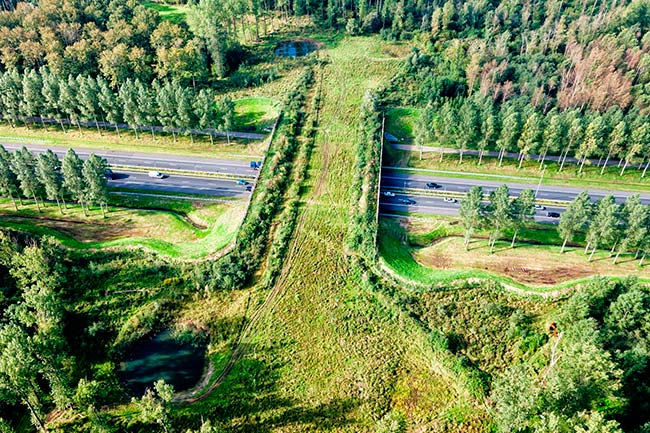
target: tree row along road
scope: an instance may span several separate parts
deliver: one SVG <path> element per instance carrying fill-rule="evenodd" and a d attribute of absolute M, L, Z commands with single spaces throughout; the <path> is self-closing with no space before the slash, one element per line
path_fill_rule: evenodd
<path fill-rule="evenodd" d="M 250 168 L 250 161 L 218 159 L 162 154 L 155 154 L 78 148 L 74 147 L 75 152 L 84 160 L 92 153 L 106 159 L 109 165 L 142 167 L 143 168 L 155 168 L 161 170 L 178 170 L 198 172 L 225 174 L 240 176 L 255 177 L 257 171 Z M 25 146 L 32 152 L 41 153 L 49 149 L 63 159 L 68 147 L 33 144 L 11 143 L 1 143 L 9 152 L 17 150 Z M 251 157 L 251 160 L 261 160 L 261 157 Z"/>
<path fill-rule="evenodd" d="M 460 205 L 459 201 L 455 203 L 445 202 L 442 197 L 433 197 L 429 194 L 434 191 L 464 194 L 473 186 L 482 186 L 484 193 L 488 194 L 499 186 L 504 184 L 508 185 L 511 195 L 518 196 L 523 189 L 537 190 L 537 184 L 524 184 L 511 182 L 428 176 L 401 173 L 384 169 L 382 173 L 380 212 L 387 214 L 393 212 L 407 212 L 428 214 L 457 215 Z M 571 202 L 584 189 L 571 187 L 541 185 L 537 195 L 537 199 L 560 202 Z M 623 203 L 628 196 L 636 194 L 632 192 L 611 191 L 591 189 L 587 190 L 593 202 L 609 194 L 613 195 L 618 203 Z M 562 213 L 564 209 L 560 204 L 537 210 L 535 219 L 540 222 L 555 223 L 559 222 L 559 218 L 548 217 L 548 212 Z M 642 204 L 650 205 L 650 193 L 640 194 Z M 430 182 L 439 184 L 440 188 L 430 189 L 425 186 Z M 382 194 L 388 191 L 395 192 L 395 197 L 388 197 Z M 401 201 L 406 199 L 414 200 L 414 204 L 406 204 Z M 422 193 L 416 191 L 421 189 Z M 406 187 L 409 191 L 405 192 Z"/>

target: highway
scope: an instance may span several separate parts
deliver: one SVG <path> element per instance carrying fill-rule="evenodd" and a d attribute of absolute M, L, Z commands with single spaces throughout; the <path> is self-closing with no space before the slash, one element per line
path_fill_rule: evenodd
<path fill-rule="evenodd" d="M 511 196 L 517 196 L 524 189 L 537 190 L 537 184 L 526 184 L 503 181 L 443 177 L 401 173 L 394 170 L 384 169 L 382 173 L 380 205 L 380 212 L 389 213 L 397 211 L 430 214 L 457 215 L 460 203 L 445 203 L 442 197 L 431 197 L 431 192 L 449 192 L 461 194 L 466 192 L 473 186 L 482 186 L 485 194 L 487 194 L 503 184 L 509 185 Z M 584 189 L 579 188 L 559 186 L 551 186 L 541 184 L 536 198 L 544 200 L 570 202 Z M 587 190 L 593 202 L 609 194 L 613 194 L 619 204 L 634 192 L 610 191 L 599 189 Z M 537 211 L 536 220 L 541 222 L 558 223 L 558 218 L 551 218 L 547 216 L 547 212 L 562 212 L 563 208 L 556 205 Z M 643 193 L 640 200 L 645 204 L 650 206 L 650 193 Z M 440 188 L 432 189 L 426 187 L 427 182 L 433 182 L 439 184 Z M 387 190 L 395 193 L 395 197 L 388 197 L 384 195 Z M 416 204 L 406 204 L 401 201 L 405 199 L 412 199 Z M 410 189 L 405 193 L 404 188 Z"/>
<path fill-rule="evenodd" d="M 215 173 L 246 177 L 255 177 L 257 171 L 250 168 L 250 161 L 219 159 L 161 154 L 151 154 L 134 152 L 73 148 L 80 158 L 85 159 L 92 153 L 105 158 L 110 165 L 139 167 L 146 168 L 155 168 L 162 172 L 166 170 L 180 170 L 198 172 Z M 67 151 L 67 147 L 31 144 L 24 144 L 30 150 L 36 153 L 40 153 L 50 149 L 62 159 Z M 22 148 L 23 144 L 11 143 L 1 143 L 9 152 Z"/>
<path fill-rule="evenodd" d="M 221 197 L 247 197 L 252 193 L 246 190 L 247 186 L 253 187 L 255 183 L 251 182 L 246 185 L 240 185 L 234 180 L 175 175 L 170 175 L 162 179 L 152 178 L 148 177 L 147 173 L 137 172 L 115 171 L 115 178 L 108 181 L 109 187 L 122 188 L 160 192 L 169 192 L 187 194 L 197 194 Z"/>

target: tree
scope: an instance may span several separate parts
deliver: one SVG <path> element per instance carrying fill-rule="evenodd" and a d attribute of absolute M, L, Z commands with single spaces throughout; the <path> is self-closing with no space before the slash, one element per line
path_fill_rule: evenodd
<path fill-rule="evenodd" d="M 486 99 L 483 107 L 481 129 L 481 137 L 478 143 L 479 157 L 478 165 L 481 165 L 485 149 L 492 145 L 496 140 L 498 129 L 498 119 L 495 113 L 491 100 Z"/>
<path fill-rule="evenodd" d="M 192 107 L 192 97 L 189 89 L 186 89 L 179 85 L 176 86 L 175 93 L 176 109 L 175 122 L 175 126 L 181 131 L 185 133 L 189 131 L 191 139 L 193 142 L 192 130 L 194 119 Z"/>
<path fill-rule="evenodd" d="M 228 40 L 228 33 L 223 24 L 228 22 L 225 15 L 227 10 L 221 0 L 199 0 L 198 3 L 189 8 L 186 19 L 189 28 L 191 32 L 203 41 L 210 55 L 214 74 L 219 78 L 223 78 L 227 72 L 226 55 L 226 43 Z"/>
<path fill-rule="evenodd" d="M 214 140 L 213 131 L 221 121 L 216 105 L 214 92 L 209 89 L 201 89 L 195 99 L 193 104 L 194 116 L 197 120 L 199 128 L 205 131 L 207 130 L 211 140 L 211 144 L 214 145 Z"/>
<path fill-rule="evenodd" d="M 95 203 L 99 205 L 102 212 L 104 218 L 107 207 L 108 192 L 107 183 L 107 179 L 105 174 L 107 165 L 105 160 L 99 157 L 93 153 L 83 164 L 82 171 L 83 179 L 86 186 L 85 192 L 89 203 Z"/>
<path fill-rule="evenodd" d="M 68 115 L 71 123 L 76 123 L 81 134 L 79 102 L 78 95 L 78 84 L 71 74 L 67 80 L 61 80 L 59 84 L 60 94 L 60 106 L 63 112 Z"/>
<path fill-rule="evenodd" d="M 570 121 L 570 125 L 568 133 L 568 143 L 562 157 L 562 161 L 559 170 L 561 172 L 565 164 L 568 153 L 574 149 L 578 143 L 582 141 L 584 130 L 582 122 L 582 117 L 572 112 L 571 113 L 568 118 Z"/>
<path fill-rule="evenodd" d="M 18 191 L 18 181 L 15 172 L 13 171 L 11 154 L 8 153 L 4 147 L 0 143 L 0 193 L 10 197 L 16 210 L 19 210 L 15 200 L 15 196 L 19 196 Z"/>
<path fill-rule="evenodd" d="M 543 133 L 543 144 L 539 169 L 541 170 L 544 164 L 548 152 L 556 152 L 560 150 L 563 142 L 564 143 L 565 129 L 562 117 L 555 112 L 552 112 L 546 117 L 550 119 Z"/>
<path fill-rule="evenodd" d="M 121 120 L 121 111 L 120 100 L 110 88 L 107 81 L 102 77 L 98 77 L 97 82 L 99 90 L 97 97 L 100 108 L 105 115 L 105 119 L 110 123 L 114 124 L 118 136 L 119 138 L 119 123 Z"/>
<path fill-rule="evenodd" d="M 230 146 L 230 131 L 233 127 L 234 123 L 234 110 L 235 106 L 233 101 L 227 95 L 220 103 L 220 110 L 222 114 L 222 126 L 226 133 L 228 144 Z"/>
<path fill-rule="evenodd" d="M 512 202 L 512 223 L 514 231 L 511 246 L 513 249 L 518 232 L 522 228 L 534 222 L 535 212 L 535 195 L 533 191 L 529 189 L 523 189 L 517 199 Z"/>
<path fill-rule="evenodd" d="M 590 198 L 587 192 L 583 191 L 568 205 L 565 211 L 561 215 L 558 227 L 558 232 L 563 240 L 561 251 L 563 254 L 567 242 L 573 240 L 576 232 L 584 228 L 590 219 L 592 207 Z"/>
<path fill-rule="evenodd" d="M 39 154 L 37 161 L 37 167 L 36 171 L 40 181 L 44 186 L 46 196 L 50 200 L 56 200 L 58 208 L 60 213 L 63 214 L 61 206 L 60 199 L 64 199 L 63 177 L 61 171 L 61 163 L 57 155 L 49 149 L 46 152 Z"/>
<path fill-rule="evenodd" d="M 156 93 L 156 102 L 158 106 L 158 120 L 163 127 L 163 130 L 171 132 L 174 139 L 174 144 L 176 141 L 176 129 L 174 128 L 176 116 L 176 95 L 171 82 L 167 81 Z"/>
<path fill-rule="evenodd" d="M 63 132 L 66 132 L 63 122 L 61 113 L 60 92 L 60 81 L 57 75 L 51 73 L 46 70 L 42 71 L 41 70 L 43 87 L 42 88 L 42 94 L 44 98 L 44 108 L 45 112 L 44 114 L 51 118 L 58 120 Z"/>
<path fill-rule="evenodd" d="M 23 100 L 22 89 L 22 81 L 18 72 L 14 68 L 0 77 L 0 99 L 2 103 L 3 112 L 3 116 L 7 118 L 12 126 L 15 126 L 21 113 L 20 108 L 21 101 Z"/>
<path fill-rule="evenodd" d="M 73 198 L 81 205 L 84 216 L 87 216 L 86 209 L 84 204 L 85 200 L 85 191 L 86 191 L 83 173 L 82 174 L 83 163 L 76 153 L 73 149 L 69 149 L 64 158 L 62 163 L 63 183 L 66 190 L 69 191 Z"/>
<path fill-rule="evenodd" d="M 592 246 L 593 248 L 589 257 L 590 262 L 596 249 L 601 246 L 611 245 L 614 241 L 616 233 L 616 228 L 619 220 L 618 211 L 619 208 L 611 194 L 599 200 L 597 204 L 594 218 L 591 222 L 587 234 L 587 246 Z"/>
<path fill-rule="evenodd" d="M 462 163 L 463 155 L 468 145 L 473 146 L 477 143 L 480 130 L 480 123 L 479 114 L 472 99 L 466 99 L 460 111 L 460 127 L 456 139 L 456 145 L 460 152 L 460 156 L 459 163 Z"/>
<path fill-rule="evenodd" d="M 494 253 L 494 246 L 496 241 L 501 234 L 503 230 L 512 224 L 511 207 L 509 193 L 509 189 L 507 185 L 502 185 L 491 192 L 489 197 L 490 203 L 488 213 L 488 217 L 490 225 L 492 228 L 489 241 L 490 245 L 490 253 Z"/>
<path fill-rule="evenodd" d="M 635 126 L 631 134 L 631 139 L 628 145 L 628 150 L 625 156 L 625 162 L 620 174 L 622 176 L 630 162 L 634 160 L 650 142 L 650 127 L 647 123 L 643 122 Z"/>
<path fill-rule="evenodd" d="M 40 212 L 40 206 L 37 197 L 42 194 L 43 187 L 35 171 L 36 164 L 33 154 L 24 146 L 13 153 L 12 164 L 13 170 L 19 181 L 20 187 L 23 193 L 27 197 L 32 197 L 36 203 L 38 211 Z"/>
<path fill-rule="evenodd" d="M 149 125 L 153 139 L 155 140 L 154 125 L 157 119 L 157 114 L 156 100 L 155 96 L 148 91 L 145 85 L 144 85 L 137 79 L 135 83 L 135 88 L 137 105 L 139 108 L 137 112 L 137 123 L 142 127 Z"/>
<path fill-rule="evenodd" d="M 627 198 L 624 207 L 624 214 L 626 217 L 626 225 L 624 228 L 624 233 L 620 242 L 618 251 L 614 260 L 615 265 L 621 252 L 633 248 L 637 249 L 636 255 L 638 256 L 638 250 L 644 239 L 648 234 L 648 221 L 649 215 L 648 208 L 642 204 L 639 195 L 635 194 Z"/>
<path fill-rule="evenodd" d="M 138 138 L 138 120 L 140 117 L 140 109 L 137 103 L 137 93 L 133 82 L 128 78 L 119 89 L 119 96 L 123 110 L 123 117 L 129 126 L 133 129 L 137 140 Z"/>
<path fill-rule="evenodd" d="M 23 97 L 20 103 L 20 109 L 23 115 L 27 117 L 35 117 L 44 115 L 44 99 L 42 92 L 43 83 L 39 74 L 33 70 L 31 70 L 22 74 L 22 93 Z"/>
<path fill-rule="evenodd" d="M 623 121 L 619 121 L 616 125 L 612 131 L 609 136 L 608 143 L 608 152 L 602 167 L 600 174 L 603 174 L 608 162 L 609 162 L 610 156 L 617 156 L 622 152 L 627 141 L 627 124 Z"/>
<path fill-rule="evenodd" d="M 518 168 L 521 168 L 524 160 L 528 158 L 529 154 L 538 148 L 541 134 L 541 118 L 536 112 L 532 112 L 526 121 L 524 125 L 522 133 L 517 142 L 517 146 L 519 149 L 519 164 Z"/>
<path fill-rule="evenodd" d="M 440 160 L 442 161 L 444 153 L 444 148 L 455 139 L 458 122 L 458 119 L 456 111 L 449 101 L 445 101 L 434 120 L 434 129 L 439 141 L 440 151 Z"/>
<path fill-rule="evenodd" d="M 514 147 L 520 134 L 520 117 L 517 108 L 512 104 L 508 104 L 504 110 L 502 107 L 502 120 L 503 124 L 499 138 L 497 141 L 497 147 L 499 150 L 499 166 L 503 165 L 501 164 L 506 151 Z"/>
<path fill-rule="evenodd" d="M 423 147 L 431 138 L 432 132 L 432 127 L 433 119 L 434 115 L 432 106 L 429 103 L 422 111 L 420 115 L 416 120 L 415 125 L 415 142 L 419 149 L 420 153 L 420 160 L 422 159 Z"/>
<path fill-rule="evenodd" d="M 593 152 L 600 148 L 604 139 L 604 124 L 601 115 L 595 115 L 593 119 L 586 128 L 584 139 L 578 149 L 576 156 L 580 163 L 579 173 L 581 173 L 585 163 L 588 157 L 593 154 Z"/>
<path fill-rule="evenodd" d="M 139 399 L 133 398 L 132 403 L 136 404 L 140 410 L 139 418 L 144 423 L 148 424 L 155 423 L 162 427 L 165 432 L 169 432 L 171 428 L 169 416 L 170 404 L 173 398 L 174 391 L 172 386 L 163 382 L 165 381 L 161 379 L 154 383 L 154 389 L 147 389 L 143 397 Z"/>
<path fill-rule="evenodd" d="M 36 380 L 38 365 L 28 336 L 23 329 L 13 323 L 0 325 L 0 394 L 4 401 L 18 400 L 28 408 L 35 424 L 41 432 L 46 432 L 45 421 L 42 408 L 42 392 Z"/>
<path fill-rule="evenodd" d="M 100 90 L 98 85 L 94 78 L 78 75 L 76 79 L 78 90 L 78 102 L 81 119 L 88 123 L 94 122 L 97 130 L 101 137 L 101 132 L 98 121 L 98 114 L 100 110 L 99 96 Z"/>
<path fill-rule="evenodd" d="M 483 216 L 483 204 L 482 206 L 483 194 L 482 187 L 478 186 L 473 186 L 462 201 L 460 205 L 459 214 L 465 235 L 464 238 L 464 246 L 467 251 L 472 234 L 476 228 L 480 226 Z"/>

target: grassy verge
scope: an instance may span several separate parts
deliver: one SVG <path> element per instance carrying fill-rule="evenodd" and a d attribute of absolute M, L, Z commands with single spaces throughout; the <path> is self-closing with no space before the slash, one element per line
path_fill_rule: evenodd
<path fill-rule="evenodd" d="M 405 220 L 400 221 L 390 218 L 383 218 L 380 224 L 379 246 L 381 258 L 391 271 L 402 277 L 424 285 L 443 286 L 458 280 L 491 279 L 526 290 L 537 291 L 552 291 L 571 286 L 597 275 L 619 277 L 635 274 L 644 279 L 650 278 L 650 267 L 639 267 L 632 254 L 622 255 L 617 265 L 613 265 L 608 251 L 598 251 L 589 263 L 580 243 L 571 246 L 561 255 L 559 246 L 561 242 L 554 229 L 538 227 L 521 231 L 515 249 L 510 248 L 508 238 L 512 233 L 506 233 L 502 241 L 497 242 L 495 254 L 488 254 L 487 233 L 482 233 L 470 243 L 469 251 L 465 251 L 460 231 L 457 225 L 453 225 L 451 219 L 421 220 L 410 223 Z"/>
<path fill-rule="evenodd" d="M 3 124 L 0 127 L 0 141 L 6 142 L 57 146 L 106 150 L 180 155 L 247 160 L 252 156 L 258 157 L 263 154 L 264 140 L 251 142 L 234 140 L 228 145 L 225 137 L 216 140 L 215 145 L 211 145 L 209 137 L 195 137 L 193 143 L 189 137 L 180 136 L 175 143 L 172 137 L 156 133 L 155 139 L 148 132 L 140 133 L 137 139 L 132 131 L 120 131 L 119 137 L 114 130 L 103 130 L 101 135 L 95 130 L 91 129 L 83 130 L 82 134 L 76 129 L 69 129 L 64 133 L 53 125 L 46 129 L 35 125 L 28 128 L 19 126 L 14 128 Z"/>
<path fill-rule="evenodd" d="M 478 165 L 478 157 L 466 155 L 463 159 L 463 163 L 459 164 L 458 155 L 446 155 L 441 162 L 439 153 L 431 152 L 423 152 L 423 159 L 419 160 L 419 152 L 393 151 L 391 159 L 383 164 L 418 169 L 423 171 L 408 171 L 417 174 L 490 180 L 503 180 L 508 182 L 531 183 L 537 183 L 541 175 L 538 161 L 526 161 L 520 170 L 516 161 L 503 159 L 502 167 L 498 167 L 498 158 L 484 157 L 481 165 Z M 607 168 L 604 173 L 600 175 L 600 168 L 592 166 L 585 166 L 583 172 L 578 174 L 578 167 L 570 164 L 565 165 L 564 170 L 560 172 L 558 163 L 547 161 L 542 183 L 546 185 L 558 185 L 589 189 L 620 190 L 640 192 L 646 192 L 650 186 L 650 178 L 642 179 L 640 171 L 635 168 L 629 168 L 623 177 L 619 175 L 620 171 L 616 166 Z M 440 170 L 434 174 L 425 170 Z"/>
<path fill-rule="evenodd" d="M 413 136 L 414 126 L 419 114 L 419 110 L 415 108 L 401 107 L 394 107 L 386 110 L 386 132 L 391 134 L 401 140 L 410 140 Z"/>
<path fill-rule="evenodd" d="M 245 131 L 261 133 L 266 133 L 265 129 L 271 126 L 279 114 L 279 101 L 265 97 L 244 97 L 235 101 L 235 123 L 238 127 L 238 131 Z"/>
<path fill-rule="evenodd" d="M 76 204 L 71 204 L 62 216 L 53 204 L 46 205 L 39 213 L 34 204 L 28 202 L 16 212 L 11 203 L 5 200 L 0 201 L 0 226 L 17 229 L 36 234 L 53 236 L 70 249 L 99 249 L 118 247 L 146 248 L 163 255 L 180 258 L 198 258 L 212 254 L 223 248 L 234 238 L 246 206 L 244 202 L 220 203 L 180 200 L 156 197 L 113 196 L 108 218 L 103 218 L 98 210 L 91 210 L 86 218 Z"/>

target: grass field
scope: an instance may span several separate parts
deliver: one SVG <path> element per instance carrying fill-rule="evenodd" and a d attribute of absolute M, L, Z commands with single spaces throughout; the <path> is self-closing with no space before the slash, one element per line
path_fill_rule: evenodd
<path fill-rule="evenodd" d="M 235 122 L 238 126 L 238 130 L 265 133 L 264 129 L 272 125 L 279 113 L 279 102 L 270 98 L 262 97 L 245 97 L 235 101 Z"/>
<path fill-rule="evenodd" d="M 579 245 L 569 246 L 562 255 L 558 246 L 561 242 L 554 229 L 531 229 L 522 231 L 518 237 L 519 241 L 513 250 L 507 238 L 496 243 L 495 254 L 489 254 L 486 232 L 471 241 L 469 251 L 465 251 L 459 227 L 449 218 L 418 220 L 383 218 L 381 222 L 379 247 L 381 257 L 386 265 L 396 274 L 419 283 L 437 285 L 464 279 L 490 278 L 521 288 L 535 290 L 553 290 L 596 275 L 606 275 L 615 277 L 635 274 L 642 278 L 650 278 L 650 270 L 648 266 L 639 267 L 632 254 L 621 255 L 617 264 L 613 266 L 613 260 L 608 251 L 597 251 L 591 263 L 584 254 L 584 248 Z"/>
<path fill-rule="evenodd" d="M 98 208 L 90 210 L 88 217 L 84 217 L 80 207 L 75 204 L 69 206 L 63 215 L 59 213 L 55 204 L 49 204 L 38 212 L 33 202 L 26 202 L 17 213 L 10 202 L 4 199 L 0 203 L 0 226 L 18 229 L 38 234 L 55 236 L 64 246 L 77 249 L 100 249 L 114 247 L 130 247 L 145 248 L 167 256 L 181 258 L 198 258 L 217 252 L 223 248 L 234 238 L 246 208 L 245 202 L 220 203 L 182 201 L 173 199 L 153 198 L 144 199 L 122 198 L 111 206 L 107 218 L 103 218 Z"/>
<path fill-rule="evenodd" d="M 178 4 L 174 5 L 149 1 L 143 1 L 142 3 L 145 7 L 158 11 L 162 19 L 171 21 L 175 23 L 179 24 L 185 21 L 185 17 L 189 6 Z"/>
<path fill-rule="evenodd" d="M 386 115 L 386 126 L 385 124 L 386 131 L 401 140 L 408 140 L 412 139 L 413 135 L 415 121 L 419 116 L 419 110 L 415 108 L 401 107 L 395 107 L 387 110 Z"/>
<path fill-rule="evenodd" d="M 53 125 L 46 130 L 40 127 L 19 127 L 13 128 L 5 124 L 0 124 L 0 141 L 15 143 L 33 144 L 120 151 L 169 154 L 237 159 L 248 159 L 252 156 L 259 156 L 263 154 L 265 144 L 265 140 L 252 142 L 233 140 L 228 146 L 226 138 L 215 139 L 215 145 L 211 145 L 209 137 L 195 137 L 193 144 L 189 137 L 179 137 L 175 143 L 171 135 L 157 133 L 154 139 L 149 132 L 140 132 L 137 139 L 132 131 L 120 131 L 119 137 L 114 130 L 103 130 L 101 136 L 95 129 L 85 129 L 82 134 L 76 129 L 67 129 L 66 134 Z"/>

